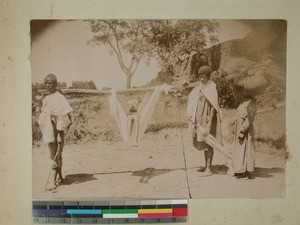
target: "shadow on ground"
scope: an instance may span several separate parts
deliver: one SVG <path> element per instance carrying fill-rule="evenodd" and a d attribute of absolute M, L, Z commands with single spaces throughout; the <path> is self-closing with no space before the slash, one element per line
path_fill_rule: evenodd
<path fill-rule="evenodd" d="M 139 176 L 140 178 L 139 182 L 142 183 L 148 183 L 149 180 L 155 176 L 158 176 L 171 171 L 176 170 L 182 169 L 184 168 L 170 169 L 165 169 L 145 168 L 147 169 L 136 171 L 127 171 L 117 172 L 107 173 L 85 174 L 71 174 L 66 176 L 62 185 L 66 185 L 75 184 L 86 182 L 98 179 L 93 176 L 95 175 L 114 174 L 131 172 L 133 177 L 134 176 Z M 273 168 L 265 168 L 257 167 L 253 173 L 252 174 L 252 178 L 272 178 L 274 173 L 283 173 L 286 171 L 282 168 L 275 167 Z M 213 174 L 223 175 L 227 175 L 227 170 L 228 170 L 227 166 L 223 165 L 213 165 L 211 169 L 212 169 Z M 204 167 L 200 167 L 197 171 L 198 172 L 202 172 L 204 171 Z"/>
<path fill-rule="evenodd" d="M 271 168 L 266 168 L 256 167 L 252 175 L 253 178 L 269 178 L 273 177 L 273 174 L 276 173 L 283 173 L 286 171 L 282 168 L 277 167 Z M 211 168 L 213 174 L 226 175 L 227 175 L 227 170 L 228 170 L 227 166 L 223 165 L 213 165 Z M 198 172 L 203 172 L 205 168 L 204 167 L 200 167 L 197 171 Z"/>
<path fill-rule="evenodd" d="M 226 175 L 227 175 L 227 173 L 228 167 L 224 165 L 213 165 L 212 164 L 211 169 L 213 173 L 213 174 Z M 199 167 L 201 168 L 197 169 L 197 172 L 204 172 L 205 168 L 203 167 Z"/>
<path fill-rule="evenodd" d="M 275 167 L 271 168 L 262 168 L 258 167 L 257 169 L 256 167 L 252 175 L 254 179 L 255 178 L 257 177 L 262 178 L 269 178 L 273 177 L 273 174 L 276 173 L 283 173 L 286 171 L 282 168 Z"/>
<path fill-rule="evenodd" d="M 66 177 L 65 177 L 63 182 L 62 185 L 66 185 L 75 184 L 81 183 L 94 180 L 97 180 L 94 176 L 93 174 L 68 174 L 70 175 L 66 175 Z"/>
<path fill-rule="evenodd" d="M 155 176 L 161 175 L 170 171 L 172 170 L 168 169 L 158 169 L 154 168 L 150 167 L 152 168 L 147 168 L 143 170 L 138 171 L 134 171 L 132 172 L 132 176 L 139 176 L 141 177 L 139 181 L 141 183 L 148 183 L 149 179 L 153 178 Z"/>

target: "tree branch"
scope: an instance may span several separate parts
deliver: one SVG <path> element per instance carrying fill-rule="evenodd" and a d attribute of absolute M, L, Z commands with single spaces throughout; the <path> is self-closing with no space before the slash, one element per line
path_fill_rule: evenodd
<path fill-rule="evenodd" d="M 112 30 L 112 31 L 114 34 L 114 35 L 116 42 L 116 48 L 119 54 L 118 54 L 120 58 L 122 64 L 126 69 L 126 67 L 123 60 L 122 52 L 119 45 L 119 40 L 118 35 L 116 31 L 117 28 L 116 28 L 117 26 L 116 24 L 116 27 L 113 27 L 112 24 L 105 20 L 105 21 Z"/>
<path fill-rule="evenodd" d="M 136 71 L 137 69 L 139 64 L 142 57 L 140 57 L 136 60 L 136 64 L 134 70 L 130 73 L 132 73 L 132 76 Z"/>
<path fill-rule="evenodd" d="M 113 44 L 113 43 L 108 37 L 112 36 L 110 35 L 109 34 L 109 30 L 106 35 L 107 35 L 107 39 L 109 44 L 113 50 L 116 54 L 118 59 L 119 65 L 120 63 L 121 68 L 124 72 L 127 77 L 128 75 L 128 69 L 124 63 L 122 53 L 119 46 L 119 41 L 118 36 L 116 30 L 116 28 L 112 26 L 112 25 L 109 21 L 103 20 L 110 28 L 114 34 L 116 44 L 116 48 Z"/>

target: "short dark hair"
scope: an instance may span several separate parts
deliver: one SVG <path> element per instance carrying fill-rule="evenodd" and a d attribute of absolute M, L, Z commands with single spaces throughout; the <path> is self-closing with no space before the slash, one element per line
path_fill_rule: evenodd
<path fill-rule="evenodd" d="M 47 80 L 51 80 L 54 84 L 57 84 L 57 77 L 53 74 L 49 74 L 44 78 L 45 84 Z"/>
<path fill-rule="evenodd" d="M 212 72 L 211 68 L 208 66 L 203 66 L 199 68 L 198 73 L 199 77 L 201 75 L 206 75 L 207 77 L 211 77 L 210 76 Z"/>

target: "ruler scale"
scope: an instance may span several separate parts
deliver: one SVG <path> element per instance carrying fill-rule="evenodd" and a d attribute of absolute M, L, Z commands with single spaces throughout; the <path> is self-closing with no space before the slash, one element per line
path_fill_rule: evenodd
<path fill-rule="evenodd" d="M 176 200 L 153 200 L 131 201 L 97 201 L 93 202 L 89 201 L 33 201 L 32 208 L 32 212 L 33 222 L 40 224 L 44 223 L 59 224 L 101 224 L 144 223 L 166 223 L 187 222 L 188 216 L 188 200 L 182 199 Z"/>

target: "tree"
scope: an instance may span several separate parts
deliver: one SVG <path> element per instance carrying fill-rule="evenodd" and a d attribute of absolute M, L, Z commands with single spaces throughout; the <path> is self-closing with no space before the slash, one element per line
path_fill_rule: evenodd
<path fill-rule="evenodd" d="M 119 64 L 122 70 L 127 78 L 127 84 L 126 86 L 129 90 L 131 87 L 131 81 L 133 76 L 137 69 L 142 58 L 146 58 L 148 63 L 150 58 L 151 52 L 149 46 L 145 39 L 147 31 L 146 21 L 142 20 L 90 20 L 89 23 L 91 30 L 94 34 L 92 38 L 87 44 L 103 45 L 107 45 L 111 48 L 112 52 L 116 54 Z M 126 63 L 126 57 L 130 57 L 129 63 Z"/>
<path fill-rule="evenodd" d="M 193 65 L 200 64 L 194 60 L 198 58 L 201 61 L 207 61 L 202 57 L 206 55 L 206 48 L 208 43 L 215 44 L 218 42 L 216 34 L 219 28 L 219 23 L 211 20 L 154 20 L 150 21 L 149 20 L 151 35 L 148 39 L 149 43 L 153 46 L 154 51 L 153 55 L 155 55 L 165 71 L 170 70 L 171 66 L 174 75 L 180 76 L 184 70 L 188 69 L 188 73 L 194 73 L 195 69 Z M 187 69 L 188 64 L 192 67 Z M 198 57 L 194 57 L 196 53 Z M 191 64 L 191 60 L 193 60 L 193 64 Z"/>
<path fill-rule="evenodd" d="M 97 90 L 95 83 L 92 81 L 87 82 L 89 83 L 89 88 L 95 90 Z"/>
<path fill-rule="evenodd" d="M 139 65 L 141 59 L 145 58 L 148 63 L 151 58 L 155 58 L 160 64 L 162 68 L 162 73 L 166 74 L 172 71 L 172 74 L 167 76 L 174 76 L 178 75 L 185 69 L 196 53 L 201 58 L 205 52 L 208 43 L 215 44 L 219 41 L 215 34 L 219 28 L 219 23 L 209 20 L 89 20 L 91 30 L 94 34 L 92 39 L 87 43 L 98 45 L 108 45 L 117 56 L 119 64 L 124 73 L 127 77 L 127 88 L 131 88 L 131 80 Z M 131 55 L 131 60 L 127 65 L 125 62 L 126 55 Z M 193 67 L 190 72 L 194 72 Z"/>
<path fill-rule="evenodd" d="M 97 89 L 95 83 L 92 81 L 73 81 L 72 84 L 72 88 L 77 89 L 91 89 L 95 90 Z"/>

